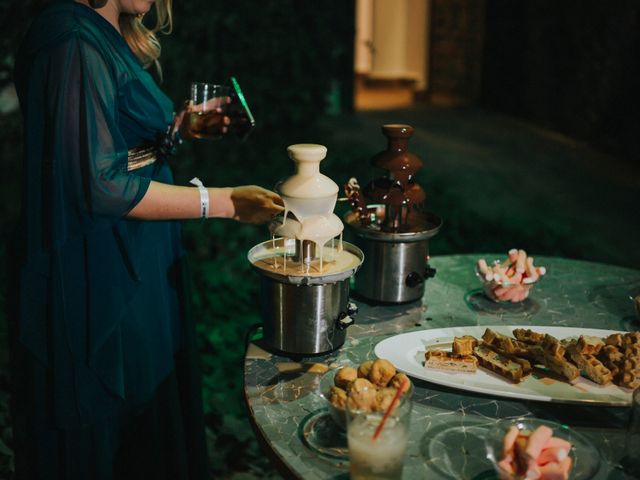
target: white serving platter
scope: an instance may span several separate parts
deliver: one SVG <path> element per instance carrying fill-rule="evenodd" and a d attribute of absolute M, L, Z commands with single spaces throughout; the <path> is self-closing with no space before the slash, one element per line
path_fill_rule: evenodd
<path fill-rule="evenodd" d="M 376 356 L 391 361 L 397 369 L 412 377 L 436 384 L 461 390 L 486 394 L 495 396 L 549 402 L 573 403 L 609 406 L 630 406 L 632 390 L 611 384 L 599 385 L 581 376 L 572 382 L 560 381 L 537 370 L 520 383 L 515 384 L 492 372 L 481 367 L 474 373 L 464 373 L 424 368 L 424 352 L 428 349 L 438 348 L 450 351 L 454 336 L 472 335 L 480 340 L 486 328 L 513 337 L 512 331 L 518 327 L 552 335 L 558 339 L 577 338 L 581 335 L 605 337 L 618 331 L 567 327 L 525 326 L 497 326 L 493 325 L 456 327 L 415 331 L 390 337 L 378 343 L 375 348 Z"/>

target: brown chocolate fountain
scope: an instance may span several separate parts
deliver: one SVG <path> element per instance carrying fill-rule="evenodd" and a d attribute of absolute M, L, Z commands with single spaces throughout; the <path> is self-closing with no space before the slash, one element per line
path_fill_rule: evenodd
<path fill-rule="evenodd" d="M 386 171 L 385 175 L 373 180 L 361 190 L 356 179 L 351 179 L 344 188 L 353 210 L 345 216 L 345 222 L 356 237 L 355 243 L 363 250 L 366 260 L 356 276 L 356 291 L 364 297 L 378 302 L 399 303 L 420 299 L 424 293 L 425 281 L 436 273 L 429 265 L 428 240 L 439 231 L 442 221 L 437 215 L 423 211 L 426 195 L 421 186 L 414 181 L 414 175 L 423 165 L 421 160 L 407 148 L 413 132 L 413 126 L 398 124 L 387 124 L 382 127 L 382 132 L 388 139 L 388 148 L 371 158 L 372 165 Z"/>

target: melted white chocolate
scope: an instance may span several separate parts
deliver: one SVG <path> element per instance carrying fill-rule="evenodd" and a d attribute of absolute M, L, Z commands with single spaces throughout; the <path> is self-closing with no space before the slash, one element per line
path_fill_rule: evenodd
<path fill-rule="evenodd" d="M 276 271 L 281 274 L 292 275 L 318 276 L 334 274 L 357 268 L 361 262 L 359 258 L 354 254 L 348 251 L 330 247 L 324 247 L 319 258 L 314 260 L 308 264 L 294 260 L 292 256 L 286 255 L 285 249 L 281 247 L 267 250 L 261 258 L 255 261 L 254 265 L 259 268 L 268 271 Z"/>
<path fill-rule="evenodd" d="M 260 268 L 273 270 L 292 275 L 323 275 L 340 272 L 358 266 L 360 261 L 354 254 L 342 250 L 342 232 L 344 227 L 342 221 L 333 213 L 339 188 L 331 179 L 320 173 L 319 165 L 326 155 L 326 146 L 312 144 L 299 144 L 288 147 L 289 155 L 296 165 L 296 173 L 279 184 L 277 188 L 284 202 L 285 210 L 282 223 L 273 225 L 271 235 L 301 241 L 313 241 L 316 245 L 316 259 L 308 263 L 296 263 L 286 253 L 275 248 L 273 254 L 262 258 L 254 264 Z M 289 212 L 293 212 L 295 219 L 286 217 Z M 336 248 L 335 239 L 339 234 L 340 240 Z M 332 239 L 331 249 L 324 247 Z"/>

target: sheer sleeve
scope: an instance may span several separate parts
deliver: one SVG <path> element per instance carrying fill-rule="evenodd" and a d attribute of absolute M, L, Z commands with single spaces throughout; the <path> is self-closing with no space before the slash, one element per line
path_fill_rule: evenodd
<path fill-rule="evenodd" d="M 180 345 L 180 297 L 171 279 L 181 257 L 179 225 L 171 221 L 148 222 L 125 218 L 147 192 L 151 179 L 166 183 L 174 183 L 169 165 L 160 158 L 152 167 L 127 171 L 128 148 L 146 142 L 156 142 L 172 119 L 172 104 L 143 69 L 124 40 L 100 14 L 76 2 L 51 2 L 34 21 L 16 56 L 15 81 L 24 120 L 24 156 L 19 258 L 19 309 L 16 323 L 18 339 L 42 391 L 46 393 L 47 421 L 60 428 L 83 428 L 106 417 L 115 418 L 125 404 L 132 407 L 146 402 L 174 366 L 174 354 Z"/>
<path fill-rule="evenodd" d="M 127 146 L 118 128 L 117 92 L 115 75 L 99 51 L 87 42 L 77 37 L 72 37 L 57 46 L 49 56 L 45 87 L 47 91 L 46 99 L 45 142 L 45 158 L 50 156 L 51 162 L 44 165 L 45 184 L 51 182 L 52 207 L 51 212 L 52 223 L 51 242 L 54 247 L 63 243 L 66 238 L 108 227 L 128 213 L 143 197 L 148 187 L 150 179 L 127 172 Z"/>
<path fill-rule="evenodd" d="M 60 39 L 34 56 L 21 58 L 17 84 L 25 120 L 25 165 L 23 205 L 24 259 L 20 275 L 20 340 L 42 364 L 56 372 L 60 403 L 54 407 L 60 425 L 82 424 L 92 411 L 100 410 L 91 395 L 97 388 L 75 393 L 77 399 L 65 401 L 77 384 L 92 385 L 91 368 L 102 385 L 120 398 L 124 396 L 120 322 L 128 302 L 141 284 L 131 272 L 131 256 L 125 243 L 118 235 L 124 216 L 142 199 L 151 179 L 127 172 L 127 145 L 119 129 L 119 86 L 124 80 L 117 77 L 108 52 L 78 34 L 65 32 L 66 38 Z"/>

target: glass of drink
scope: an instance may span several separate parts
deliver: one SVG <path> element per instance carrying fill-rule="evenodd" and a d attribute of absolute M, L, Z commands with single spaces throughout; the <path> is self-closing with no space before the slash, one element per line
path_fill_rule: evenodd
<path fill-rule="evenodd" d="M 402 473 L 407 443 L 409 435 L 410 415 L 412 407 L 411 390 L 401 395 L 384 410 L 373 411 L 369 408 L 363 408 L 354 402 L 348 401 L 347 406 L 347 435 L 350 463 L 350 479 L 355 480 L 396 480 L 402 477 Z"/>
<path fill-rule="evenodd" d="M 225 120 L 226 112 L 231 101 L 231 90 L 230 86 L 198 82 L 191 83 L 191 92 L 186 113 L 186 122 L 188 135 L 195 138 L 221 138 L 228 128 L 229 119 Z"/>
<path fill-rule="evenodd" d="M 218 84 L 195 82 L 191 84 L 191 90 L 184 121 L 186 126 L 186 133 L 188 137 L 218 139 L 228 132 L 233 133 L 244 140 L 255 125 L 255 121 L 240 86 L 235 77 L 231 77 L 225 84 Z"/>

